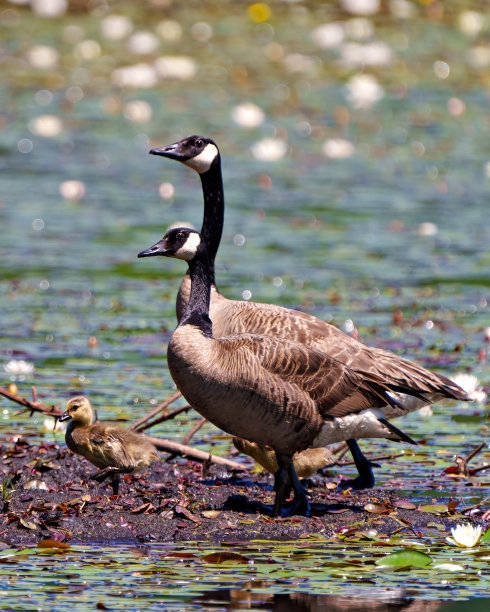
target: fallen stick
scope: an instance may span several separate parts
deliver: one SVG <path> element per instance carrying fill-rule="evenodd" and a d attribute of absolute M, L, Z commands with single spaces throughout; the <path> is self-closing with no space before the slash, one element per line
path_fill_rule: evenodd
<path fill-rule="evenodd" d="M 145 416 L 141 418 L 130 426 L 130 429 L 135 430 L 143 431 L 146 427 L 140 427 L 145 423 L 153 417 L 160 412 L 164 410 L 172 403 L 181 396 L 181 392 L 177 392 L 160 404 L 153 410 Z"/>
<path fill-rule="evenodd" d="M 182 440 L 182 444 L 187 445 L 195 434 L 203 426 L 207 419 L 206 418 L 202 418 Z"/>
<path fill-rule="evenodd" d="M 246 470 L 244 466 L 234 461 L 189 446 L 165 439 L 148 436 L 144 436 L 160 450 L 170 453 L 179 455 L 193 459 L 202 462 L 209 461 L 216 464 L 223 465 L 231 469 Z"/>
<path fill-rule="evenodd" d="M 23 406 L 25 410 L 21 412 L 29 410 L 33 412 L 38 412 L 55 417 L 60 417 L 64 412 L 55 406 L 48 406 L 40 402 L 32 401 L 18 395 L 12 393 L 0 386 L 0 395 L 1 395 Z M 34 397 L 36 397 L 35 392 L 35 388 L 33 388 Z"/>
<path fill-rule="evenodd" d="M 139 434 L 140 433 L 156 425 L 165 421 L 170 420 L 174 418 L 181 413 L 191 409 L 192 407 L 187 404 L 187 405 L 180 407 L 173 411 L 169 413 L 156 418 L 152 422 L 149 421 L 137 427 L 136 430 Z"/>

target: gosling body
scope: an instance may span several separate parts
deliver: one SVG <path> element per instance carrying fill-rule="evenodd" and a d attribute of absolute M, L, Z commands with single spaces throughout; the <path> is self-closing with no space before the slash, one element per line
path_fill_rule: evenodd
<path fill-rule="evenodd" d="M 65 440 L 68 447 L 73 453 L 83 456 L 100 470 L 93 478 L 100 481 L 111 477 L 114 494 L 118 493 L 120 473 L 137 474 L 145 471 L 159 456 L 156 448 L 143 436 L 121 427 L 97 421 L 93 423 L 93 411 L 89 400 L 84 396 L 77 396 L 67 402 L 66 409 L 59 421 L 70 420 L 65 435 Z"/>
<path fill-rule="evenodd" d="M 292 458 L 295 470 L 299 478 L 309 478 L 318 471 L 335 463 L 335 459 L 332 453 L 326 448 L 321 447 L 319 448 L 309 448 L 301 452 L 294 454 Z M 279 467 L 275 453 L 272 447 L 268 446 L 263 446 L 235 436 L 231 439 L 235 447 L 238 451 L 251 457 L 267 471 L 272 474 L 276 473 Z"/>

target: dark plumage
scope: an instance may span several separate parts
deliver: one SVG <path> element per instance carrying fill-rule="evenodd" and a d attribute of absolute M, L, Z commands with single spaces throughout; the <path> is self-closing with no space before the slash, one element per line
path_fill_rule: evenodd
<path fill-rule="evenodd" d="M 59 421 L 70 420 L 66 433 L 65 438 L 68 447 L 71 451 L 84 457 L 101 470 L 91 478 L 102 481 L 107 477 L 111 477 L 114 494 L 118 494 L 119 480 L 119 475 L 123 473 L 139 473 L 145 471 L 153 461 L 159 458 L 157 450 L 143 435 L 137 434 L 124 428 L 97 421 L 93 423 L 93 411 L 89 400 L 84 396 L 77 396 L 67 402 L 66 409 Z"/>

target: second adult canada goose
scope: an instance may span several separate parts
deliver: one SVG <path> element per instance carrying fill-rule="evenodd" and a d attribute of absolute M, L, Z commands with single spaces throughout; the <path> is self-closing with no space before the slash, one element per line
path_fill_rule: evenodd
<path fill-rule="evenodd" d="M 146 470 L 152 462 L 159 458 L 158 450 L 143 436 L 121 427 L 97 421 L 93 423 L 93 412 L 89 399 L 84 396 L 77 396 L 70 399 L 67 403 L 65 413 L 60 417 L 60 421 L 70 420 L 66 431 L 65 438 L 68 448 L 73 452 L 86 458 L 100 470 L 92 478 L 101 482 L 110 476 L 114 495 L 118 494 L 120 474 L 128 473 L 139 473 Z"/>
<path fill-rule="evenodd" d="M 288 339 L 245 333 L 219 337 L 213 335 L 213 327 L 209 314 L 212 274 L 204 239 L 196 231 L 189 228 L 176 228 L 167 232 L 160 242 L 139 253 L 138 257 L 162 255 L 187 261 L 191 277 L 191 291 L 187 306 L 168 346 L 167 361 L 172 378 L 183 395 L 194 408 L 219 428 L 233 435 L 273 449 L 279 466 L 275 474 L 275 492 L 274 515 L 279 514 L 284 500 L 293 486 L 295 494 L 294 510 L 308 511 L 308 500 L 296 474 L 292 460 L 293 455 L 310 447 L 320 447 L 352 437 L 381 437 L 396 440 L 412 440 L 385 420 L 382 410 L 376 415 L 372 408 L 396 407 L 403 411 L 403 406 L 381 378 L 367 373 L 361 375 L 320 350 Z M 366 414 L 366 419 L 358 419 L 358 413 Z"/>
<path fill-rule="evenodd" d="M 224 212 L 224 197 L 219 148 L 212 139 L 194 135 L 170 145 L 150 150 L 151 154 L 176 160 L 196 171 L 201 179 L 204 202 L 203 224 L 201 232 L 208 246 L 211 271 L 211 295 L 210 316 L 216 336 L 243 333 L 255 333 L 275 336 L 297 341 L 325 352 L 361 375 L 365 373 L 379 377 L 395 391 L 399 391 L 402 387 L 410 389 L 412 395 L 402 399 L 408 412 L 445 398 L 461 400 L 468 400 L 466 393 L 450 379 L 426 369 L 389 351 L 365 345 L 335 327 L 317 318 L 302 312 L 274 305 L 225 299 L 217 289 L 214 274 L 214 262 L 222 235 Z M 374 478 L 369 461 L 365 458 L 355 440 L 347 440 L 360 475 L 353 483 L 358 488 L 374 486 Z M 190 277 L 186 275 L 181 285 L 177 299 L 177 317 L 180 322 L 190 294 Z M 400 416 L 405 413 L 397 407 L 390 406 L 384 411 L 388 419 Z"/>

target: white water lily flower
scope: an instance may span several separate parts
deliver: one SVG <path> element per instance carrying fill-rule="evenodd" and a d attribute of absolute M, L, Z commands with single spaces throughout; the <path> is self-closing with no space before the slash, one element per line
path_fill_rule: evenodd
<path fill-rule="evenodd" d="M 66 422 L 61 422 L 57 419 L 53 417 L 46 417 L 43 422 L 43 427 L 46 431 L 51 432 L 66 432 Z"/>
<path fill-rule="evenodd" d="M 277 161 L 286 155 L 288 147 L 287 143 L 280 139 L 266 138 L 255 143 L 251 148 L 252 155 L 257 159 L 264 161 Z"/>
<path fill-rule="evenodd" d="M 22 360 L 12 360 L 3 366 L 4 371 L 8 374 L 12 376 L 18 377 L 24 377 L 29 375 L 33 373 L 35 368 L 33 364 Z"/>
<path fill-rule="evenodd" d="M 265 119 L 265 112 L 258 106 L 251 102 L 244 102 L 235 106 L 232 110 L 232 118 L 235 123 L 244 127 L 254 128 L 259 126 Z"/>
<path fill-rule="evenodd" d="M 473 527 L 471 524 L 458 524 L 456 527 L 451 529 L 452 537 L 447 537 L 446 539 L 449 543 L 462 548 L 470 548 L 477 545 L 482 535 L 482 526 Z"/>
<path fill-rule="evenodd" d="M 487 395 L 483 389 L 479 384 L 479 381 L 477 377 L 471 374 L 465 373 L 457 373 L 450 377 L 451 380 L 457 384 L 467 393 L 471 400 L 481 403 L 483 403 L 486 401 Z"/>
<path fill-rule="evenodd" d="M 384 90 L 378 83 L 374 76 L 367 74 L 358 74 L 351 78 L 347 84 L 347 98 L 350 104 L 355 108 L 371 108 L 373 105 L 384 97 Z"/>

